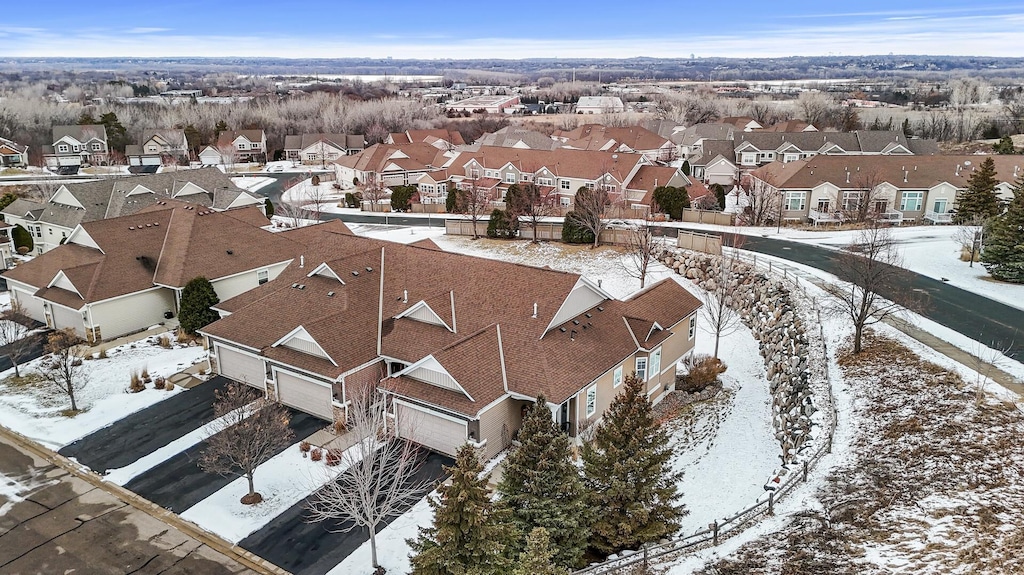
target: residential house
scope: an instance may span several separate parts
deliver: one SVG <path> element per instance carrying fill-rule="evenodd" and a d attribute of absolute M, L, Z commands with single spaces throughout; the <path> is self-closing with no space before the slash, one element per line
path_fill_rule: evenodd
<path fill-rule="evenodd" d="M 957 192 L 965 189 L 970 176 L 985 158 L 977 156 L 891 156 L 877 155 L 835 156 L 822 155 L 787 163 L 776 162 L 755 170 L 750 175 L 752 187 L 783 194 L 782 219 L 823 223 L 844 221 L 857 206 L 869 204 L 870 217 L 899 224 L 905 221 L 921 221 L 931 223 L 951 223 Z M 997 193 L 1005 202 L 1012 198 L 1012 187 L 1017 178 L 1024 173 L 1024 162 L 1016 156 L 991 156 L 995 162 L 998 180 Z"/>
<path fill-rule="evenodd" d="M 126 146 L 125 152 L 130 171 L 140 172 L 144 171 L 155 172 L 155 167 L 168 164 L 173 165 L 188 161 L 190 148 L 184 130 L 167 129 L 163 130 L 148 130 L 143 133 L 143 144 Z M 152 167 L 148 170 L 132 170 L 140 167 Z"/>
<path fill-rule="evenodd" d="M 338 181 L 348 185 L 365 185 L 371 182 L 378 186 L 407 185 L 415 183 L 419 176 L 442 166 L 448 159 L 444 152 L 426 141 L 400 145 L 384 144 L 375 144 L 354 155 L 341 157 L 334 161 Z"/>
<path fill-rule="evenodd" d="M 759 131 L 747 133 L 739 132 L 734 134 L 735 157 L 741 169 L 762 165 L 775 161 L 789 162 L 820 155 L 900 155 L 905 156 L 937 153 L 937 145 L 931 140 L 910 140 L 900 131 L 861 130 L 852 132 L 777 132 Z"/>
<path fill-rule="evenodd" d="M 738 131 L 749 132 L 762 130 L 765 126 L 761 123 L 750 117 L 744 116 L 738 117 L 725 117 L 720 119 L 719 124 L 728 125 L 734 128 Z"/>
<path fill-rule="evenodd" d="M 166 200 L 186 201 L 206 209 L 220 211 L 251 206 L 263 209 L 264 199 L 235 186 L 230 179 L 217 168 L 205 168 L 130 177 L 83 182 L 62 183 L 45 203 L 19 198 L 0 211 L 7 222 L 25 228 L 33 237 L 35 254 L 42 254 L 65 242 L 79 224 L 127 215 Z"/>
<path fill-rule="evenodd" d="M 701 142 L 699 149 L 701 153 L 689 160 L 691 167 L 691 173 L 693 177 L 700 180 L 709 185 L 719 184 L 729 189 L 736 184 L 739 173 L 739 169 L 736 163 L 734 144 L 732 140 L 714 140 L 706 139 Z"/>
<path fill-rule="evenodd" d="M 686 189 L 691 205 L 696 204 L 699 199 L 711 193 L 704 184 L 698 180 L 693 180 L 685 175 L 680 168 L 663 166 L 645 165 L 640 168 L 627 184 L 627 195 L 632 201 L 628 207 L 632 209 L 647 209 L 652 205 L 654 192 L 657 188 L 669 186 Z"/>
<path fill-rule="evenodd" d="M 22 145 L 8 139 L 0 137 L 0 169 L 9 167 L 18 168 L 26 167 L 29 165 L 28 150 L 28 146 Z"/>
<path fill-rule="evenodd" d="M 384 143 L 391 145 L 398 145 L 422 143 L 427 143 L 440 150 L 449 151 L 466 144 L 461 134 L 457 131 L 450 131 L 443 129 L 428 129 L 426 130 L 408 130 L 404 132 L 392 133 L 387 138 Z"/>
<path fill-rule="evenodd" d="M 552 138 L 561 142 L 563 146 L 571 149 L 609 151 L 641 154 L 651 162 L 668 162 L 675 158 L 676 146 L 672 141 L 640 126 L 608 127 L 598 124 L 587 124 L 568 131 L 556 130 Z"/>
<path fill-rule="evenodd" d="M 60 125 L 52 127 L 52 146 L 43 146 L 44 162 L 48 168 L 73 173 L 79 166 L 92 164 L 97 165 L 107 164 L 109 158 L 109 151 L 106 132 L 103 125 Z"/>
<path fill-rule="evenodd" d="M 207 146 L 199 153 L 200 161 L 205 165 L 227 165 L 246 162 L 265 163 L 267 159 L 267 141 L 265 132 L 259 128 L 251 130 L 225 131 L 219 135 L 215 145 Z"/>
<path fill-rule="evenodd" d="M 365 136 L 360 134 L 356 135 L 316 133 L 318 134 L 286 135 L 284 143 L 284 159 L 305 164 L 318 164 L 325 165 L 341 157 L 355 154 L 360 152 L 366 147 Z"/>
<path fill-rule="evenodd" d="M 733 139 L 733 134 L 737 131 L 735 127 L 729 124 L 713 123 L 701 123 L 686 128 L 679 137 L 677 143 L 680 157 L 690 159 L 698 158 L 703 152 L 702 148 L 705 141 L 710 140 L 720 141 Z"/>
<path fill-rule="evenodd" d="M 595 114 L 618 113 L 622 112 L 626 109 L 620 97 L 612 96 L 583 96 L 579 98 L 574 110 L 578 114 Z"/>
<path fill-rule="evenodd" d="M 621 301 L 581 275 L 440 251 L 434 246 L 407 246 L 350 235 L 330 223 L 280 233 L 306 246 L 302 259 L 294 260 L 278 279 L 216 306 L 223 318 L 203 328 L 217 373 L 265 391 L 270 398 L 344 426 L 352 395 L 372 385 L 388 395 L 396 431 L 434 451 L 452 455 L 466 442 L 480 448 L 487 459 L 510 445 L 520 426 L 525 407 L 543 394 L 558 426 L 573 437 L 599 420 L 628 375 L 636 373 L 653 402 L 659 402 L 675 385 L 676 362 L 693 350 L 699 301 L 673 279 L 663 280 Z"/>
<path fill-rule="evenodd" d="M 780 122 L 764 128 L 763 131 L 782 132 L 815 132 L 819 130 L 816 127 L 806 121 L 794 119 L 791 120 Z"/>
<path fill-rule="evenodd" d="M 200 276 L 210 279 L 219 298 L 224 301 L 276 278 L 302 252 L 301 247 L 287 237 L 261 229 L 270 223 L 257 207 L 217 212 L 207 207 L 171 200 L 162 200 L 128 216 L 82 222 L 74 227 L 65 243 L 3 274 L 14 300 L 20 303 L 28 315 L 54 329 L 70 328 L 92 343 L 147 329 L 154 324 L 176 321 L 182 290 L 189 281 Z"/>
<path fill-rule="evenodd" d="M 496 114 L 504 112 L 507 109 L 515 107 L 520 103 L 520 99 L 518 95 L 478 95 L 454 102 L 446 106 L 447 109 L 458 112 L 475 112 L 482 111 L 486 113 Z"/>
<path fill-rule="evenodd" d="M 516 126 L 507 126 L 494 132 L 482 135 L 473 145 L 478 147 L 483 146 L 505 147 L 522 149 L 551 150 L 562 146 L 561 142 L 555 140 L 543 133 Z"/>

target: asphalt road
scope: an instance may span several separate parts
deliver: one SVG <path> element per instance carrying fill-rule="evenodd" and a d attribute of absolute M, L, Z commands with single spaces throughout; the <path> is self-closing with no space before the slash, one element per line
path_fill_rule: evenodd
<path fill-rule="evenodd" d="M 207 446 L 207 441 L 203 441 L 136 477 L 126 484 L 126 488 L 158 505 L 179 514 L 222 488 L 235 479 L 235 476 L 226 477 L 216 474 L 204 472 L 198 465 L 200 454 Z M 327 422 L 314 416 L 290 409 L 291 415 L 290 426 L 297 442 L 326 426 Z M 256 474 L 256 486 L 259 487 L 259 475 Z M 275 454 L 284 450 L 288 446 L 282 446 Z"/>
<path fill-rule="evenodd" d="M 347 557 L 369 538 L 368 530 L 357 528 L 346 533 L 338 531 L 351 525 L 351 522 L 310 523 L 306 521 L 308 505 L 308 498 L 275 518 L 272 522 L 242 540 L 239 544 L 242 548 L 254 553 L 296 575 L 323 575 Z M 451 458 L 431 452 L 417 474 L 418 480 L 439 481 L 445 476 L 443 466 L 455 464 Z M 385 524 L 381 525 L 377 533 L 392 521 L 388 520 Z"/>
<path fill-rule="evenodd" d="M 128 465 L 202 426 L 214 419 L 215 393 L 230 383 L 226 378 L 219 376 L 126 417 L 62 448 L 59 453 L 67 457 L 72 457 L 99 474 Z"/>
<path fill-rule="evenodd" d="M 0 347 L 0 373 L 14 366 L 9 356 L 10 351 L 15 345 L 19 346 L 19 366 L 24 364 L 43 355 L 45 342 L 48 336 L 49 330 L 44 332 L 33 334 L 15 344 Z"/>

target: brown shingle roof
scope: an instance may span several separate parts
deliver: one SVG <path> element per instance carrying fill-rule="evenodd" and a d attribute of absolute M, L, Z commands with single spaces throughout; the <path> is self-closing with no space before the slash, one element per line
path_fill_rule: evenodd
<path fill-rule="evenodd" d="M 918 156 L 892 156 L 872 155 L 850 156 L 819 156 L 785 164 L 776 162 L 755 170 L 753 175 L 778 187 L 793 189 L 811 189 L 825 182 L 830 182 L 842 188 L 852 188 L 862 184 L 868 174 L 875 183 L 888 182 L 901 189 L 927 189 L 945 181 L 959 188 L 965 187 L 971 174 L 987 157 L 981 156 L 946 156 L 940 155 Z M 1005 155 L 990 156 L 995 162 L 998 180 L 1013 183 L 1016 175 L 1024 173 L 1024 163 L 1019 156 Z M 851 178 L 847 184 L 847 172 Z"/>

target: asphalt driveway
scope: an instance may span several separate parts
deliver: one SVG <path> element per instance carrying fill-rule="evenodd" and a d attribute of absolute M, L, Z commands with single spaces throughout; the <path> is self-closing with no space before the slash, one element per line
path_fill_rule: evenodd
<path fill-rule="evenodd" d="M 219 475 L 202 471 L 197 464 L 200 454 L 207 446 L 207 441 L 203 441 L 181 453 L 137 476 L 125 485 L 126 488 L 151 501 L 176 513 L 181 513 L 233 481 L 235 477 L 223 477 Z M 327 426 L 329 422 L 305 413 L 289 409 L 291 416 L 289 425 L 298 441 Z M 289 446 L 283 446 L 273 454 L 279 453 Z"/>
<path fill-rule="evenodd" d="M 239 543 L 241 547 L 254 553 L 296 575 L 323 575 L 347 557 L 369 538 L 368 532 L 361 527 L 346 533 L 337 532 L 348 525 L 340 522 L 312 523 L 306 522 L 309 497 L 295 505 L 261 529 L 248 536 Z M 452 466 L 454 462 L 450 457 L 430 452 L 417 475 L 418 480 L 439 481 L 445 476 L 443 465 Z M 387 526 L 390 520 L 379 528 Z"/>
<path fill-rule="evenodd" d="M 219 376 L 126 417 L 62 448 L 59 453 L 67 457 L 72 457 L 101 475 L 110 469 L 116 469 L 128 465 L 206 424 L 214 418 L 215 393 L 225 387 L 231 380 Z"/>

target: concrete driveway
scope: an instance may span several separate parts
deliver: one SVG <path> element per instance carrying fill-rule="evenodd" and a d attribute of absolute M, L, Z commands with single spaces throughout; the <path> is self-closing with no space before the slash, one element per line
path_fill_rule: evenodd
<path fill-rule="evenodd" d="M 360 528 L 344 533 L 338 531 L 346 526 L 339 522 L 319 523 L 308 523 L 308 498 L 287 510 L 261 529 L 248 536 L 239 543 L 241 547 L 296 575 L 323 575 L 343 560 L 369 538 L 367 530 Z M 450 457 L 430 452 L 417 475 L 417 480 L 440 481 L 445 475 L 443 467 L 455 464 Z"/>
<path fill-rule="evenodd" d="M 216 392 L 224 388 L 231 381 L 218 375 L 210 380 L 126 417 L 62 448 L 59 453 L 67 457 L 72 457 L 101 475 L 108 470 L 126 466 L 181 437 L 203 426 L 214 418 L 213 406 Z"/>
<path fill-rule="evenodd" d="M 179 514 L 222 488 L 235 479 L 201 471 L 198 465 L 200 454 L 207 446 L 207 441 L 203 441 L 145 472 L 137 476 L 124 486 L 130 490 L 154 503 Z M 296 442 L 308 436 L 314 432 L 330 424 L 324 420 L 299 411 L 289 409 L 291 416 L 289 427 L 293 430 Z M 259 473 L 255 477 L 257 490 L 259 486 Z M 279 453 L 289 446 L 284 446 L 271 455 Z"/>

